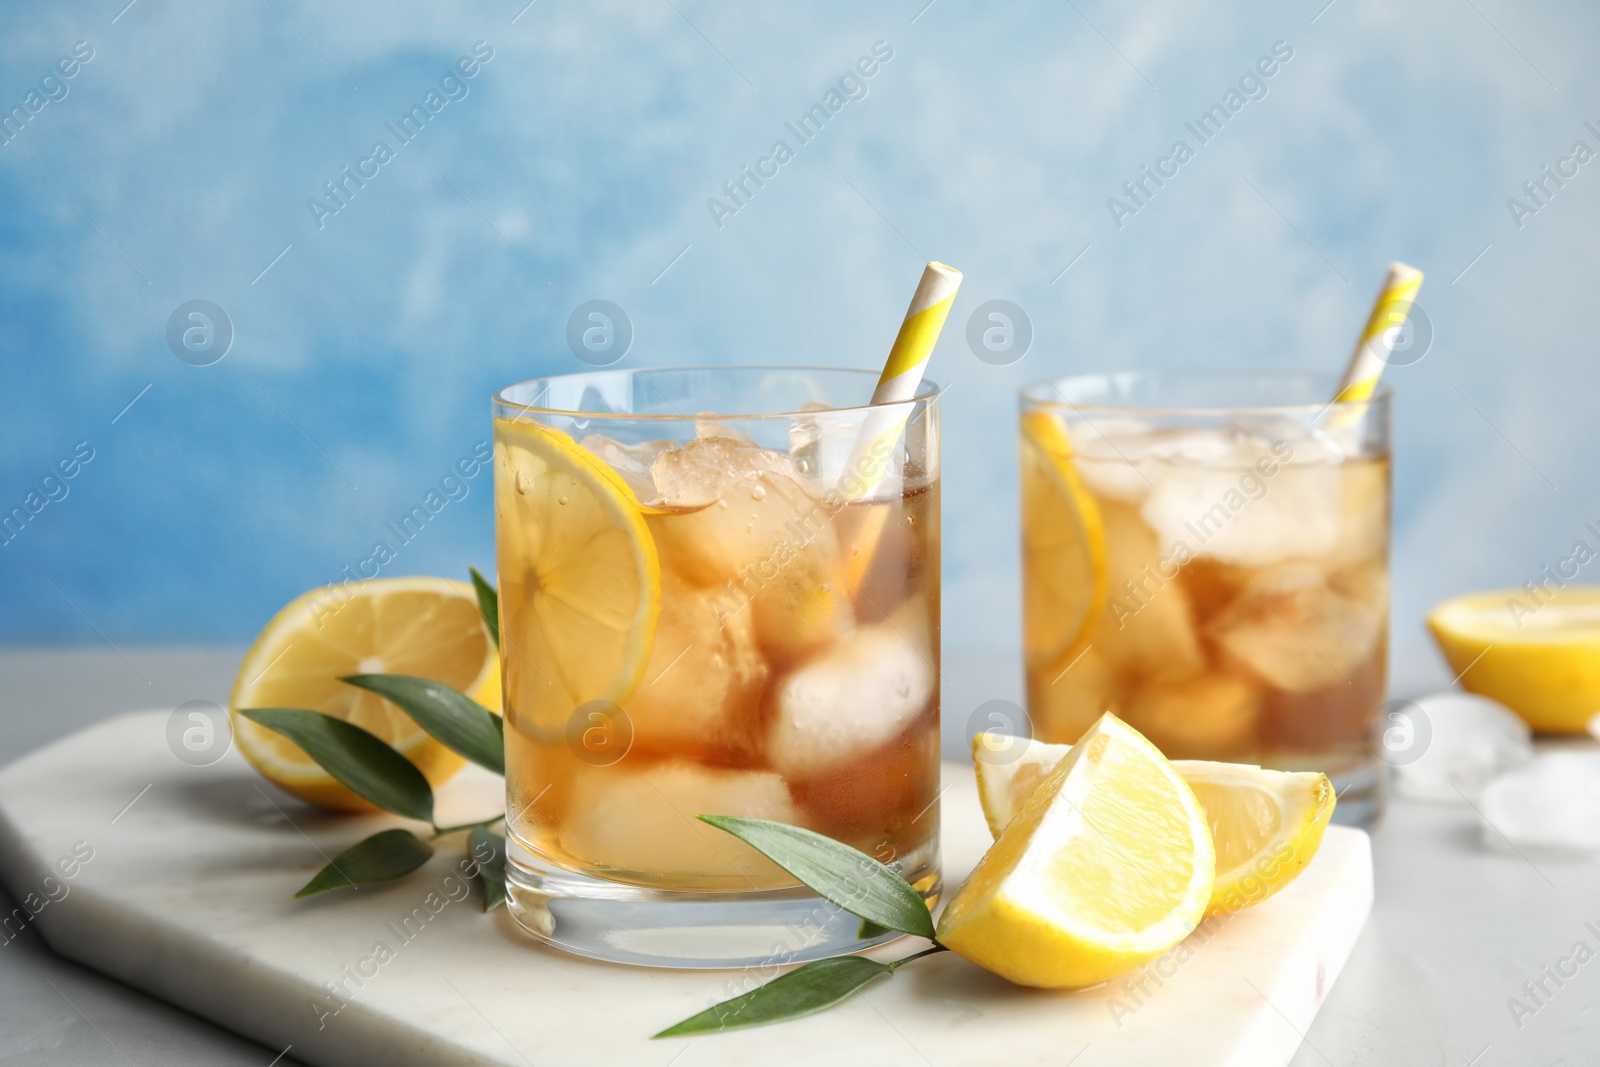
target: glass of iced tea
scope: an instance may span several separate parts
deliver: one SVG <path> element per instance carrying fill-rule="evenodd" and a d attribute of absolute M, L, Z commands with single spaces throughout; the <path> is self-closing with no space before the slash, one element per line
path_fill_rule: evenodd
<path fill-rule="evenodd" d="M 1329 404 L 1339 383 L 1317 375 L 1245 371 L 1178 371 L 1078 376 L 1034 384 L 1020 394 L 1024 636 L 1029 717 L 1037 737 L 1071 743 L 1105 710 L 1121 716 L 1173 758 L 1225 760 L 1327 772 L 1339 790 L 1340 821 L 1370 823 L 1382 808 L 1373 726 L 1385 691 L 1390 517 L 1390 404 L 1386 391 L 1365 402 Z"/>
<path fill-rule="evenodd" d="M 844 370 L 718 367 L 597 371 L 519 382 L 494 397 L 495 497 L 507 772 L 508 886 L 511 914 L 536 938 L 585 956 L 660 966 L 718 967 L 789 963 L 839 954 L 886 938 L 812 894 L 747 844 L 695 818 L 705 813 L 777 820 L 823 833 L 890 864 L 931 900 L 938 894 L 939 524 L 938 388 L 927 381 L 903 409 L 900 438 L 862 449 L 866 422 L 876 374 Z"/>

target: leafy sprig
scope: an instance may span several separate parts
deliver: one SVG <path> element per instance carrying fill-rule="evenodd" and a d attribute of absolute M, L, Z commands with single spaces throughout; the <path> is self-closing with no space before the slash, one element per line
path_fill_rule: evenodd
<path fill-rule="evenodd" d="M 814 832 L 767 820 L 701 815 L 699 819 L 744 840 L 830 903 L 863 920 L 861 935 L 865 939 L 888 930 L 934 940 L 935 926 L 923 896 L 896 872 L 862 852 Z M 947 950 L 935 940 L 931 947 L 887 963 L 857 956 L 832 957 L 807 963 L 755 989 L 715 1005 L 654 1035 L 658 1038 L 697 1035 L 758 1026 L 812 1014 L 842 1002 L 878 978 L 893 974 L 902 965 Z"/>
<path fill-rule="evenodd" d="M 242 716 L 291 740 L 334 779 L 376 807 L 429 825 L 433 831 L 427 842 L 409 829 L 394 828 L 376 833 L 342 851 L 295 894 L 296 899 L 336 889 L 403 878 L 423 865 L 433 854 L 432 841 L 449 834 L 470 830 L 469 844 L 482 882 L 486 912 L 504 903 L 504 837 L 489 830 L 504 814 L 459 826 L 439 827 L 435 821 L 433 789 L 417 766 L 382 739 L 359 726 L 314 710 L 291 708 L 241 708 Z M 425 732 L 451 750 L 500 776 L 506 771 L 502 719 L 460 691 L 433 680 L 398 674 L 361 674 L 340 679 L 346 683 L 374 693 L 402 708 Z M 479 606 L 491 635 L 496 637 L 497 596 L 493 587 L 472 570 Z"/>
<path fill-rule="evenodd" d="M 702 813 L 701 820 L 748 843 L 824 899 L 861 920 L 858 937 L 869 941 L 893 931 L 931 940 L 931 946 L 889 963 L 858 956 L 841 956 L 806 963 L 761 986 L 713 1006 L 655 1034 L 656 1038 L 691 1036 L 763 1025 L 812 1014 L 841 1002 L 908 963 L 946 950 L 935 939 L 933 918 L 922 895 L 895 871 L 860 851 L 809 830 L 765 820 Z M 505 904 L 505 838 L 490 828 L 505 815 L 459 826 L 440 827 L 435 823 L 433 790 L 419 769 L 392 746 L 363 728 L 314 710 L 287 708 L 242 708 L 241 715 L 290 739 L 333 778 L 380 809 L 430 825 L 433 834 L 426 840 L 404 827 L 383 830 L 343 850 L 293 895 L 298 899 L 337 889 L 401 879 L 423 866 L 435 853 L 431 841 L 463 830 L 483 888 L 485 912 Z M 496 774 L 505 774 L 504 721 L 462 692 L 432 680 L 397 674 L 362 674 L 341 678 L 344 683 L 372 692 L 401 708 L 420 728 L 454 752 Z M 473 568 L 472 578 L 484 623 L 499 647 L 497 590 Z"/>

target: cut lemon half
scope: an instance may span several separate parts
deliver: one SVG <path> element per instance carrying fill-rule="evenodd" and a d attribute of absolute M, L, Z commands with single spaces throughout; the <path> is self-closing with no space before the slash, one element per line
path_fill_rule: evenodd
<path fill-rule="evenodd" d="M 230 717 L 237 746 L 250 763 L 274 784 L 309 803 L 338 810 L 369 811 L 375 807 L 340 784 L 287 738 L 239 715 L 240 709 L 286 707 L 320 711 L 362 727 L 391 745 L 418 767 L 434 786 L 452 776 L 464 760 L 425 733 L 400 709 L 375 694 L 339 681 L 342 676 L 363 673 L 394 673 L 421 676 L 460 689 L 495 712 L 500 708 L 498 657 L 470 584 L 437 577 L 380 578 L 310 590 L 286 606 L 268 623 L 244 657 L 230 697 Z"/>
<path fill-rule="evenodd" d="M 657 550 L 635 493 L 611 467 L 559 431 L 534 422 L 495 419 L 495 471 L 501 631 L 507 675 L 506 691 L 517 697 L 508 711 L 510 725 L 549 737 L 564 731 L 573 711 L 598 699 L 621 705 L 638 687 L 651 654 L 660 608 L 661 569 Z"/>
<path fill-rule="evenodd" d="M 1172 763 L 1205 808 L 1216 849 L 1216 877 L 1207 915 L 1223 914 L 1262 902 L 1295 879 L 1315 855 L 1336 804 L 1330 780 L 1322 773 L 1272 771 L 1245 764 L 1179 760 Z M 974 737 L 973 748 L 981 805 L 992 833 L 997 837 L 1047 775 L 1067 756 L 1071 748 L 1020 738 L 993 738 L 980 734 Z"/>
<path fill-rule="evenodd" d="M 1047 774 L 952 898 L 938 925 L 938 941 L 969 960 L 1018 984 L 1052 988 L 1081 988 L 1102 982 L 1155 958 L 1189 934 L 1204 915 L 1214 884 L 1215 855 L 1205 813 L 1192 790 L 1153 744 L 1116 717 L 1106 713 Z"/>
<path fill-rule="evenodd" d="M 1108 577 L 1104 531 L 1099 510 L 1073 465 L 1071 442 L 1059 418 L 1049 412 L 1035 410 L 1024 412 L 1021 450 L 1023 571 L 1027 578 L 1023 586 L 1024 638 L 1026 661 L 1031 669 L 1053 673 L 1063 668 L 1083 649 L 1092 636 L 1095 607 L 1105 599 Z"/>
<path fill-rule="evenodd" d="M 1600 712 L 1600 588 L 1571 586 L 1530 595 L 1523 589 L 1478 593 L 1454 598 L 1435 607 L 1426 620 L 1434 637 L 1464 689 L 1500 702 L 1522 717 L 1535 731 L 1563 734 L 1585 734 L 1590 719 Z"/>

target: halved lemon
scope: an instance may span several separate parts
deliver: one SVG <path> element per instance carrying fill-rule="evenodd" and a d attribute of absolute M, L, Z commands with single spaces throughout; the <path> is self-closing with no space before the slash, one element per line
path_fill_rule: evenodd
<path fill-rule="evenodd" d="M 1315 855 L 1336 804 L 1330 780 L 1321 773 L 1272 771 L 1245 764 L 1179 760 L 1171 764 L 1191 787 L 1206 811 L 1216 850 L 1216 880 L 1206 914 L 1223 914 L 1262 902 L 1291 882 Z M 992 833 L 998 836 L 1046 776 L 1065 758 L 1071 748 L 1020 738 L 991 739 L 981 733 L 974 738 L 973 748 L 981 805 Z"/>
<path fill-rule="evenodd" d="M 1563 734 L 1585 734 L 1589 721 L 1600 712 L 1600 587 L 1576 586 L 1540 591 L 1536 598 L 1521 588 L 1471 594 L 1442 602 L 1428 615 L 1428 625 L 1463 688 L 1502 703 L 1520 716 L 1536 731 Z"/>
<path fill-rule="evenodd" d="M 937 925 L 940 943 L 973 962 L 1018 984 L 1054 988 L 1081 988 L 1102 982 L 1155 958 L 1189 934 L 1204 915 L 1214 885 L 1215 853 L 1205 813 L 1194 793 L 1154 745 L 1116 717 L 1106 713 L 1039 783 L 952 899 Z"/>
<path fill-rule="evenodd" d="M 1044 410 L 1024 412 L 1021 450 L 1023 569 L 1024 642 L 1027 665 L 1032 669 L 1049 673 L 1062 669 L 1079 653 L 1092 637 L 1095 608 L 1104 600 L 1108 586 L 1105 538 L 1099 510 L 1074 467 L 1071 442 L 1059 418 Z"/>
<path fill-rule="evenodd" d="M 383 578 L 310 590 L 280 610 L 265 627 L 243 659 L 230 699 L 231 723 L 238 748 L 259 772 L 284 790 L 312 804 L 337 810 L 368 811 L 375 807 L 334 780 L 289 739 L 239 715 L 241 708 L 288 707 L 319 711 L 349 721 L 377 735 L 414 763 L 435 786 L 449 778 L 465 761 L 425 733 L 405 713 L 377 695 L 339 681 L 342 676 L 360 673 L 397 673 L 424 677 L 462 690 L 493 711 L 500 709 L 500 677 L 497 653 L 469 584 L 438 577 Z"/>
<path fill-rule="evenodd" d="M 495 419 L 495 469 L 501 637 L 507 670 L 506 691 L 516 697 L 508 709 L 508 724 L 548 736 L 563 730 L 575 709 L 597 699 L 621 705 L 638 687 L 653 647 L 660 606 L 661 569 L 657 550 L 635 493 L 611 467 L 559 431 L 534 422 Z"/>

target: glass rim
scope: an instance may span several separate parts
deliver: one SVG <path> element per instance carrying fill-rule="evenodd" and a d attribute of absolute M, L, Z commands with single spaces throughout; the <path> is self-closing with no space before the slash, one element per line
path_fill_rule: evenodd
<path fill-rule="evenodd" d="M 508 399 L 505 394 L 517 387 L 558 380 L 612 374 L 632 376 L 646 373 L 731 372 L 787 372 L 840 374 L 856 376 L 875 383 L 881 375 L 881 371 L 835 366 L 784 364 L 702 364 L 653 367 L 607 368 L 538 376 L 509 384 L 494 391 L 491 403 L 523 413 L 612 420 L 681 422 L 707 418 L 725 421 L 748 421 L 766 419 L 788 419 L 816 415 L 817 411 L 792 410 L 771 412 L 733 413 L 714 411 L 675 413 L 600 412 L 527 404 Z M 898 403 L 921 406 L 941 397 L 947 387 L 925 376 L 919 383 L 912 399 Z M 879 408 L 895 405 L 864 404 L 826 408 L 828 414 L 864 414 Z"/>
<path fill-rule="evenodd" d="M 1096 414 L 1137 414 L 1147 416 L 1208 417 L 1251 416 L 1317 416 L 1334 409 L 1351 411 L 1387 407 L 1393 395 L 1393 388 L 1381 382 L 1370 397 L 1361 400 L 1266 404 L 1202 406 L 1095 402 L 1079 403 L 1060 396 L 1063 385 L 1078 384 L 1171 380 L 1184 379 L 1217 378 L 1314 381 L 1326 384 L 1329 395 L 1338 388 L 1339 376 L 1316 370 L 1284 368 L 1217 367 L 1213 368 L 1173 368 L 1082 373 L 1037 380 L 1024 385 L 1018 392 L 1019 402 L 1026 407 L 1059 409 Z M 1053 389 L 1059 395 L 1053 398 L 1040 394 Z"/>

